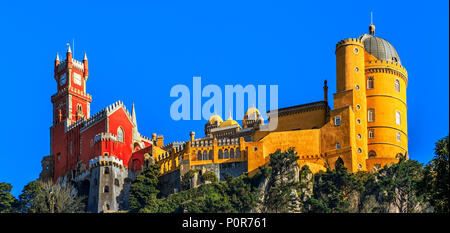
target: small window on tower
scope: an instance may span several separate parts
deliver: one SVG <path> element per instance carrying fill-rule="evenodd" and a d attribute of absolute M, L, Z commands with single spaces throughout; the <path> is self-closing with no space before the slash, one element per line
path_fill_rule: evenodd
<path fill-rule="evenodd" d="M 340 149 L 341 147 L 340 143 L 338 141 L 336 144 L 336 149 Z"/>
<path fill-rule="evenodd" d="M 105 167 L 104 174 L 109 174 L 110 172 L 109 167 Z"/>
<path fill-rule="evenodd" d="M 399 79 L 396 79 L 395 82 L 395 90 L 398 92 L 400 92 L 400 83 Z"/>
<path fill-rule="evenodd" d="M 104 186 L 104 192 L 107 193 L 109 192 L 109 186 Z"/>
<path fill-rule="evenodd" d="M 336 116 L 335 119 L 335 123 L 334 121 L 335 126 L 340 126 L 341 124 L 341 116 Z"/>
<path fill-rule="evenodd" d="M 368 135 L 369 133 L 369 139 L 373 139 L 375 136 L 374 129 L 369 129 Z"/>
<path fill-rule="evenodd" d="M 401 115 L 400 111 L 396 111 L 396 123 L 397 125 L 401 125 Z"/>
<path fill-rule="evenodd" d="M 373 89 L 374 87 L 374 80 L 373 76 L 369 76 L 371 77 L 368 77 L 367 82 L 367 89 Z"/>
<path fill-rule="evenodd" d="M 373 109 L 369 109 L 368 112 L 368 122 L 374 122 L 375 120 L 375 110 Z"/>

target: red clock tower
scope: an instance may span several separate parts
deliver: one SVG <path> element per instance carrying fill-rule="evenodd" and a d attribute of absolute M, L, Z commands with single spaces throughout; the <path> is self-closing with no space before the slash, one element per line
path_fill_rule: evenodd
<path fill-rule="evenodd" d="M 53 110 L 53 124 L 55 125 L 66 120 L 69 125 L 74 122 L 84 117 L 88 119 L 90 112 L 90 103 L 92 99 L 90 95 L 86 93 L 86 82 L 88 78 L 88 62 L 86 53 L 82 62 L 76 60 L 72 58 L 72 53 L 69 44 L 66 56 L 66 60 L 60 62 L 58 53 L 55 60 L 54 77 L 57 83 L 57 93 L 52 96 Z"/>

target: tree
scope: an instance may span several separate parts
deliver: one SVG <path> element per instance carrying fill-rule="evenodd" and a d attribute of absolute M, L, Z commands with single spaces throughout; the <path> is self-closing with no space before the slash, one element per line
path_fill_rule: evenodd
<path fill-rule="evenodd" d="M 229 197 L 230 202 L 233 207 L 234 212 L 243 213 L 250 212 L 259 202 L 259 189 L 252 187 L 250 179 L 246 175 L 242 175 L 242 176 L 234 178 L 230 176 L 227 177 L 226 182 L 227 187 L 226 193 Z"/>
<path fill-rule="evenodd" d="M 299 170 L 297 161 L 298 157 L 294 149 L 291 148 L 284 152 L 279 150 L 270 155 L 270 161 L 269 166 L 272 168 L 270 178 L 268 190 L 265 196 L 264 205 L 265 211 L 270 212 L 282 213 L 283 212 L 296 212 L 300 211 L 299 208 L 300 199 L 298 193 L 300 191 L 299 174 Z"/>
<path fill-rule="evenodd" d="M 314 176 L 313 197 L 307 200 L 305 204 L 304 210 L 309 212 L 318 213 L 343 213 L 350 212 L 349 208 L 350 206 L 350 199 L 355 193 L 360 192 L 363 188 L 363 184 L 354 173 L 349 173 L 343 163 L 342 159 L 339 158 L 336 163 L 334 171 L 328 168 L 326 172 L 321 171 Z"/>
<path fill-rule="evenodd" d="M 58 183 L 54 184 L 50 181 L 46 182 L 34 181 L 27 184 L 24 188 L 22 193 L 19 197 L 20 201 L 21 212 L 32 213 L 74 213 L 83 212 L 85 207 L 83 201 L 85 197 L 78 197 L 76 188 L 69 184 L 62 185 Z"/>
<path fill-rule="evenodd" d="M 414 160 L 408 160 L 404 158 L 400 158 L 399 163 L 386 166 L 377 173 L 375 179 L 376 190 L 378 198 L 381 202 L 385 202 L 384 209 L 382 212 L 392 212 L 409 213 L 422 212 L 424 205 L 424 196 L 418 190 L 419 184 L 423 177 L 423 165 Z"/>
<path fill-rule="evenodd" d="M 435 157 L 429 162 L 425 168 L 424 174 L 424 178 L 420 184 L 420 190 L 425 193 L 425 198 L 433 207 L 435 212 L 442 213 L 448 213 L 449 211 L 449 144 L 449 138 L 448 136 L 441 139 L 436 143 L 435 148 Z"/>
<path fill-rule="evenodd" d="M 18 205 L 17 199 L 10 193 L 12 189 L 12 188 L 11 184 L 2 182 L 1 184 L 0 182 L 0 213 L 8 213 L 15 212 L 17 208 L 17 203 Z"/>
<path fill-rule="evenodd" d="M 159 201 L 157 197 L 160 191 L 158 187 L 159 183 L 158 177 L 160 173 L 160 164 L 153 164 L 143 171 L 143 173 L 137 177 L 135 181 L 132 183 L 130 193 L 130 212 L 148 212 L 153 213 L 158 211 Z"/>

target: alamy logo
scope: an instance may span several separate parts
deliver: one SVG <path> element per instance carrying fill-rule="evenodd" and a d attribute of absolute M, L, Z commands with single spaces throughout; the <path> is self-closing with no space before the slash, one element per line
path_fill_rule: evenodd
<path fill-rule="evenodd" d="M 223 108 L 223 95 L 222 89 L 217 85 L 211 84 L 202 88 L 201 83 L 201 77 L 193 77 L 192 96 L 192 120 L 199 120 L 203 119 L 207 120 L 214 114 L 222 116 L 222 110 L 229 111 L 230 116 L 233 116 L 233 111 L 236 110 L 235 120 L 244 118 L 245 94 L 247 97 L 247 109 L 254 106 L 258 103 L 257 107 L 265 121 L 270 119 L 269 124 L 262 125 L 260 130 L 265 131 L 271 131 L 276 129 L 278 122 L 278 85 L 269 85 L 269 102 L 271 110 L 267 116 L 266 112 L 267 100 L 267 85 L 247 85 L 244 87 L 241 85 L 225 85 L 225 108 Z M 172 104 L 170 108 L 170 114 L 173 120 L 191 120 L 191 92 L 189 87 L 183 84 L 179 84 L 172 87 L 170 93 L 170 97 L 178 98 Z M 210 99 L 202 104 L 202 97 Z M 236 102 L 236 108 L 233 107 Z M 235 95 L 236 101 L 233 100 Z"/>

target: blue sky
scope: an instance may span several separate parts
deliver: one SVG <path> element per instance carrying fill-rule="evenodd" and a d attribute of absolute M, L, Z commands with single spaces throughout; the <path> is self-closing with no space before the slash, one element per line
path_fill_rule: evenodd
<path fill-rule="evenodd" d="M 174 121 L 170 116 L 170 106 L 175 99 L 170 97 L 170 89 L 178 83 L 192 87 L 192 76 L 202 76 L 202 85 L 215 84 L 224 89 L 224 85 L 278 85 L 279 106 L 284 107 L 323 100 L 322 84 L 324 79 L 328 80 L 329 96 L 336 91 L 334 44 L 343 39 L 356 37 L 368 32 L 371 11 L 373 11 L 376 35 L 388 40 L 396 49 L 409 76 L 407 92 L 409 148 L 411 158 L 426 164 L 433 156 L 434 142 L 448 134 L 449 108 L 449 10 L 448 1 L 358 1 L 354 2 L 276 1 L 123 1 L 117 2 L 67 1 L 15 3 L 8 1 L 0 5 L 0 61 L 2 88 L 0 96 L 3 101 L 1 118 L 3 132 L 0 136 L 3 150 L 0 156 L 0 181 L 13 184 L 13 194 L 17 196 L 25 184 L 37 178 L 41 169 L 41 158 L 49 154 L 49 128 L 52 122 L 52 108 L 50 97 L 56 90 L 56 83 L 53 77 L 53 65 L 56 52 L 65 57 L 66 43 L 75 40 L 74 57 L 81 61 L 85 50 L 88 56 L 90 74 L 86 90 L 92 95 L 91 114 L 120 99 L 129 107 L 135 102 L 139 131 L 148 137 L 154 132 L 165 135 L 165 142 L 189 140 L 189 131 L 196 130 L 198 137 L 203 135 L 204 120 Z"/>

